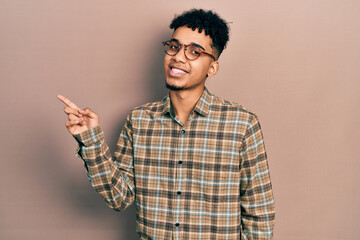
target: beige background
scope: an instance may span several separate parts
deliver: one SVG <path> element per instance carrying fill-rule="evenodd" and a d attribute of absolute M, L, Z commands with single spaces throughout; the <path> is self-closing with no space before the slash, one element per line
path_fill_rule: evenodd
<path fill-rule="evenodd" d="M 0 217 L 0 239 L 136 239 L 134 206 L 121 214 L 109 209 L 89 184 L 81 161 L 73 155 L 77 145 L 64 127 L 63 105 L 54 97 L 59 92 L 83 107 L 90 107 L 99 113 L 108 143 L 113 149 L 126 114 L 135 106 L 162 98 L 166 94 L 162 66 L 163 55 L 161 41 L 168 39 L 171 34 L 168 26 L 174 15 L 192 7 L 201 7 L 215 10 L 231 24 L 230 43 L 220 59 L 221 68 L 218 75 L 208 80 L 208 87 L 211 92 L 242 104 L 259 115 L 265 137 L 276 203 L 276 219 L 275 240 L 354 240 L 360 237 L 360 186 L 359 128 L 360 78 L 360 0 L 267 1 L 263 0 L 201 1 L 179 1 L 51 0 L 0 0 L 0 102 L 1 106 Z"/>

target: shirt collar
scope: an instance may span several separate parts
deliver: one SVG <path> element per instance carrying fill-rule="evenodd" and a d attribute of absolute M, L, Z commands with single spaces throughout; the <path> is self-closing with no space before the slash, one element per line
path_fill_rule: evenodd
<path fill-rule="evenodd" d="M 194 112 L 196 112 L 201 115 L 203 116 L 207 116 L 209 113 L 212 97 L 212 95 L 208 92 L 207 88 L 205 88 L 203 93 L 201 97 L 197 103 L 194 108 Z"/>
<path fill-rule="evenodd" d="M 207 116 L 209 113 L 211 103 L 212 99 L 212 94 L 210 93 L 209 92 L 206 87 L 205 88 L 202 95 L 199 100 L 195 106 L 193 110 L 193 112 L 196 112 L 202 116 Z M 175 116 L 174 112 L 172 108 L 170 97 L 168 94 L 163 100 L 163 108 L 161 112 L 163 116 L 164 115 L 168 113 L 173 117 Z"/>

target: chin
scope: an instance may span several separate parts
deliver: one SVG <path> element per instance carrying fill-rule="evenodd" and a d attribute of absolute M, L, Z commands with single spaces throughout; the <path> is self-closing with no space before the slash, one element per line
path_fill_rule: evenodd
<path fill-rule="evenodd" d="M 179 91 L 184 89 L 184 87 L 177 86 L 166 83 L 166 87 L 167 89 L 175 91 Z"/>

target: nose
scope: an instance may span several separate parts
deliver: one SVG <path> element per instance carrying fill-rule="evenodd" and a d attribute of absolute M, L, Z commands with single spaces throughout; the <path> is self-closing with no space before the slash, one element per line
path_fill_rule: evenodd
<path fill-rule="evenodd" d="M 187 61 L 187 59 L 185 55 L 186 47 L 187 46 L 182 45 L 181 46 L 178 53 L 173 56 L 174 60 L 178 62 L 183 62 L 183 63 Z"/>

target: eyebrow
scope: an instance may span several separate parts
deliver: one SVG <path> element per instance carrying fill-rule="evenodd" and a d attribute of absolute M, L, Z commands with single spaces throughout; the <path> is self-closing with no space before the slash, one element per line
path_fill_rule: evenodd
<path fill-rule="evenodd" d="M 192 45 L 200 48 L 205 51 L 205 48 L 198 44 L 193 42 L 192 42 L 188 45 Z M 174 38 L 172 38 L 171 41 L 178 41 L 176 42 L 180 43 L 178 39 Z"/>

